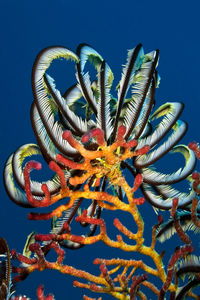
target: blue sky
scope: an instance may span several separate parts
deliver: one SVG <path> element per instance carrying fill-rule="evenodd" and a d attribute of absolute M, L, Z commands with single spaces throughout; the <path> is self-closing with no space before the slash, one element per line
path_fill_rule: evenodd
<path fill-rule="evenodd" d="M 8 156 L 22 144 L 36 142 L 31 126 L 29 113 L 32 101 L 31 76 L 32 65 L 38 52 L 45 47 L 53 45 L 62 45 L 74 51 L 79 44 L 84 42 L 93 46 L 105 59 L 109 64 L 114 73 L 116 78 L 120 78 L 122 64 L 126 62 L 127 50 L 135 47 L 138 43 L 142 43 L 146 52 L 156 49 L 160 49 L 160 60 L 158 70 L 161 77 L 161 83 L 156 95 L 156 107 L 168 101 L 182 101 L 186 105 L 181 118 L 189 123 L 189 128 L 184 140 L 186 144 L 192 140 L 199 140 L 199 114 L 200 102 L 199 88 L 200 76 L 199 72 L 200 66 L 199 54 L 200 50 L 200 37 L 199 32 L 200 26 L 198 1 L 145 1 L 126 0 L 122 1 L 104 0 L 100 1 L 92 0 L 78 1 L 56 0 L 0 0 L 0 30 L 1 34 L 0 61 L 1 70 L 0 74 L 1 100 L 0 134 L 1 146 L 0 154 L 1 166 L 0 196 L 1 203 L 0 218 L 1 222 L 0 235 L 6 238 L 10 247 L 21 251 L 27 235 L 33 230 L 39 231 L 40 226 L 27 220 L 28 210 L 18 207 L 10 201 L 3 187 L 2 174 L 3 166 Z M 57 273 L 44 272 L 46 274 L 34 273 L 26 281 L 19 285 L 18 292 L 31 297 L 35 300 L 35 290 L 40 282 L 44 283 L 47 292 L 53 292 L 57 300 L 70 299 L 69 293 L 73 293 L 73 299 L 81 299 L 84 292 L 76 288 L 72 290 L 71 285 L 72 279 Z M 88 256 L 90 252 L 84 248 L 81 253 L 66 254 L 67 259 L 78 262 Z M 93 254 L 100 249 L 101 245 L 92 250 Z M 67 76 L 64 82 L 68 82 Z M 104 295 L 102 299 L 108 299 Z M 152 213 L 152 218 L 156 218 Z M 89 259 L 87 263 L 89 269 Z"/>

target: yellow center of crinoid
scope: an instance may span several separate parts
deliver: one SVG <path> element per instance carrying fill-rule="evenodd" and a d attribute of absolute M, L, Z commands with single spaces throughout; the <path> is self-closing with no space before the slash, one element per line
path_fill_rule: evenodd
<path fill-rule="evenodd" d="M 100 146 L 98 149 L 99 151 L 103 149 L 104 155 L 101 157 L 96 158 L 95 163 L 95 165 L 101 169 L 101 171 L 95 174 L 96 176 L 96 178 L 100 178 L 104 176 L 106 176 L 109 180 L 111 184 L 115 185 L 119 185 L 119 182 L 122 178 L 122 176 L 120 168 L 120 161 L 121 163 L 120 154 L 120 147 L 117 148 L 115 152 L 111 151 L 108 146 L 104 147 Z"/>

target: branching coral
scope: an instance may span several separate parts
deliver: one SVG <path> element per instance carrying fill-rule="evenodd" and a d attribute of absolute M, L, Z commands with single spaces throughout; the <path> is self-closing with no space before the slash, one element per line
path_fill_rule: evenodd
<path fill-rule="evenodd" d="M 6 265 L 11 272 L 11 257 L 13 262 L 14 283 L 24 279 L 35 270 L 53 269 L 62 273 L 78 277 L 80 281 L 73 281 L 75 286 L 99 293 L 105 293 L 122 300 L 148 299 L 148 290 L 160 300 L 170 294 L 170 299 L 180 299 L 186 295 L 198 300 L 197 293 L 190 291 L 200 283 L 200 264 L 198 258 L 191 254 L 194 250 L 192 239 L 185 231 L 189 229 L 198 232 L 200 227 L 198 202 L 200 177 L 198 172 L 192 173 L 200 152 L 197 143 L 192 143 L 188 146 L 177 144 L 186 132 L 187 127 L 186 123 L 178 119 L 184 106 L 180 103 L 166 103 L 153 112 L 155 90 L 159 83 L 159 77 L 156 70 L 158 59 L 158 50 L 144 55 L 141 44 L 129 51 L 126 64 L 123 69 L 121 79 L 117 87 L 117 99 L 112 94 L 113 73 L 101 55 L 88 45 L 83 44 L 78 47 L 76 54 L 64 47 L 51 47 L 44 50 L 39 54 L 34 64 L 32 78 L 34 101 L 31 111 L 32 123 L 38 144 L 27 144 L 20 147 L 7 161 L 4 172 L 4 180 L 7 191 L 12 200 L 21 206 L 43 208 L 55 205 L 49 212 L 29 213 L 28 218 L 32 220 L 53 220 L 51 230 L 48 234 L 33 233 L 29 236 L 22 254 L 9 250 L 3 239 L 0 245 L 1 254 L 6 258 Z M 90 245 L 101 241 L 107 246 L 132 253 L 132 259 L 118 258 L 95 258 L 94 264 L 99 265 L 100 275 L 94 275 L 76 268 L 64 260 L 66 248 L 78 249 L 85 245 Z M 62 97 L 53 80 L 46 72 L 55 58 L 71 59 L 76 65 L 77 84 L 69 88 Z M 170 218 L 164 222 L 162 216 L 158 216 L 158 224 L 153 226 L 150 244 L 145 241 L 144 230 L 146 222 L 143 218 L 142 206 L 147 199 L 154 209 L 170 210 Z M 158 172 L 154 164 L 168 152 L 183 154 L 186 164 L 176 171 L 168 174 Z M 34 155 L 42 155 L 49 164 L 50 169 L 55 173 L 51 179 L 42 183 L 31 180 L 30 173 L 33 169 L 40 170 L 41 164 L 30 159 L 25 165 L 25 160 Z M 130 216 L 135 229 L 124 221 L 114 218 L 114 233 L 118 231 L 115 237 L 110 238 L 108 221 L 100 214 L 103 209 L 112 212 L 120 211 Z M 176 233 L 182 246 L 175 248 L 169 261 L 165 261 L 164 252 L 158 252 L 158 239 L 162 242 L 169 238 Z M 1 285 L 1 293 L 9 299 L 11 292 L 11 276 L 5 273 Z M 189 192 L 181 192 L 170 185 L 181 181 L 186 178 L 190 180 L 192 187 Z M 89 228 L 85 235 L 75 233 L 72 221 L 74 217 L 76 222 Z M 90 63 L 97 73 L 97 80 L 92 81 L 86 68 Z M 52 295 L 45 297 L 41 285 L 37 293 L 38 299 L 53 299 Z M 47 256 L 49 251 L 56 252 L 57 258 L 55 262 L 48 261 Z M 180 278 L 188 277 L 188 281 L 181 287 Z M 143 192 L 142 198 L 136 195 L 139 189 Z M 80 211 L 80 207 L 89 204 L 88 208 Z M 155 127 L 153 120 L 160 120 Z M 134 176 L 127 176 L 127 170 Z M 94 299 L 84 296 L 85 300 Z"/>
<path fill-rule="evenodd" d="M 59 233 L 41 234 L 35 234 L 33 243 L 29 247 L 30 251 L 35 254 L 33 258 L 15 253 L 12 255 L 22 263 L 27 265 L 13 269 L 19 274 L 15 277 L 15 281 L 25 278 L 29 274 L 36 270 L 52 269 L 58 270 L 62 273 L 71 275 L 85 279 L 91 283 L 82 283 L 76 280 L 74 286 L 88 289 L 94 292 L 110 294 L 117 299 L 133 299 L 137 296 L 142 299 L 147 299 L 141 287 L 144 286 L 151 290 L 160 300 L 163 299 L 167 291 L 170 291 L 174 296 L 178 286 L 176 282 L 171 282 L 175 273 L 177 264 L 181 257 L 185 257 L 190 254 L 194 250 L 190 240 L 184 232 L 176 216 L 176 212 L 178 204 L 178 199 L 174 199 L 171 215 L 174 220 L 174 226 L 181 239 L 186 245 L 175 250 L 168 264 L 167 273 L 165 271 L 163 263 L 163 256 L 156 251 L 156 232 L 162 224 L 162 218 L 159 217 L 159 224 L 155 225 L 152 231 L 152 241 L 149 247 L 144 244 L 144 224 L 143 219 L 138 209 L 138 205 L 144 204 L 144 198 L 135 198 L 134 194 L 142 183 L 142 176 L 138 174 L 132 187 L 130 186 L 123 175 L 119 167 L 121 161 L 139 155 L 143 155 L 149 151 L 149 147 L 147 145 L 140 149 L 136 150 L 137 144 L 136 140 L 125 141 L 124 137 L 127 129 L 123 126 L 119 126 L 116 142 L 108 146 L 104 138 L 104 132 L 99 129 L 94 129 L 82 137 L 82 142 L 87 143 L 90 139 L 95 138 L 98 145 L 97 151 L 88 150 L 79 142 L 73 138 L 72 134 L 68 130 L 63 134 L 63 138 L 82 155 L 83 159 L 81 162 L 75 162 L 61 155 L 57 155 L 57 160 L 68 167 L 72 170 L 84 170 L 84 173 L 79 176 L 70 176 L 68 185 L 66 184 L 64 172 L 55 162 L 51 162 L 50 167 L 59 175 L 61 186 L 60 192 L 55 195 L 51 196 L 46 185 L 41 185 L 46 197 L 41 200 L 35 199 L 31 192 L 29 174 L 32 168 L 39 168 L 38 162 L 28 162 L 24 170 L 25 186 L 28 200 L 32 206 L 38 207 L 45 207 L 57 202 L 63 198 L 67 198 L 67 203 L 60 206 L 48 213 L 30 213 L 28 219 L 43 220 L 55 217 L 53 216 L 61 217 L 62 213 L 71 208 L 78 199 L 90 199 L 97 202 L 98 206 L 110 210 L 119 210 L 130 213 L 137 227 L 137 232 L 134 233 L 130 230 L 117 219 L 114 220 L 114 225 L 120 233 L 116 236 L 116 240 L 111 239 L 107 233 L 106 222 L 101 218 L 97 218 L 87 215 L 87 210 L 84 210 L 81 215 L 76 217 L 77 222 L 98 226 L 101 232 L 92 236 L 84 236 L 74 235 L 68 223 L 64 223 Z M 65 240 L 84 245 L 88 245 L 102 241 L 109 247 L 118 248 L 124 251 L 135 252 L 151 258 L 155 267 L 150 266 L 144 262 L 145 258 L 142 260 L 133 259 L 129 260 L 123 259 L 95 259 L 94 264 L 100 264 L 100 275 L 96 276 L 84 271 L 77 269 L 70 265 L 65 265 L 63 260 L 65 251 L 58 245 Z M 95 187 L 100 187 L 100 181 L 105 175 L 109 181 L 109 185 L 120 186 L 125 194 L 123 202 L 117 196 L 101 190 L 97 191 L 89 183 L 92 177 Z M 46 253 L 53 249 L 58 255 L 56 262 L 49 262 L 46 258 Z M 157 277 L 161 280 L 162 286 L 156 286 L 146 275 Z M 76 191 L 72 190 L 74 185 L 82 185 L 83 187 Z M 140 275 L 135 275 L 140 269 L 144 273 Z M 122 235 L 128 238 L 129 243 L 124 241 Z M 107 269 L 111 266 L 110 270 Z"/>

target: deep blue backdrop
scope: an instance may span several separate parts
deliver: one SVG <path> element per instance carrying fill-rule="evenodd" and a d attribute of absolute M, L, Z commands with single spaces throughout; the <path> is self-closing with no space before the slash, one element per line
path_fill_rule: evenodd
<path fill-rule="evenodd" d="M 200 63 L 199 59 L 200 47 L 200 41 L 199 32 L 200 26 L 198 1 L 157 1 L 138 1 L 132 0 L 118 1 L 103 1 L 87 0 L 83 1 L 51 0 L 0 0 L 0 38 L 1 42 L 0 53 L 0 99 L 1 103 L 0 134 L 1 147 L 0 153 L 1 165 L 0 198 L 1 202 L 0 215 L 0 236 L 5 237 L 10 247 L 22 251 L 26 237 L 32 230 L 41 231 L 39 225 L 26 219 L 28 210 L 16 206 L 8 197 L 3 186 L 2 174 L 3 166 L 9 154 L 22 144 L 36 141 L 31 127 L 29 113 L 32 100 L 31 79 L 31 71 L 34 60 L 38 52 L 45 47 L 52 45 L 63 45 L 75 51 L 78 44 L 84 42 L 91 44 L 107 61 L 119 80 L 121 72 L 121 66 L 126 60 L 127 50 L 132 48 L 141 42 L 146 52 L 160 48 L 160 61 L 158 69 L 161 76 L 161 85 L 157 91 L 156 98 L 157 107 L 167 101 L 181 101 L 186 104 L 182 118 L 189 123 L 189 130 L 183 141 L 187 143 L 194 139 L 199 140 L 199 103 Z M 35 298 L 36 287 L 42 282 L 45 286 L 46 292 L 53 292 L 57 300 L 70 299 L 80 299 L 85 292 L 71 287 L 72 278 L 53 272 L 48 271 L 41 273 L 35 272 L 24 282 L 19 285 L 17 292 Z M 85 263 L 89 265 L 96 256 L 105 257 L 120 256 L 113 251 L 111 256 L 105 251 L 101 244 L 89 250 L 85 248 L 80 252 L 66 253 L 66 263 L 78 266 Z M 145 206 L 142 213 L 150 219 L 153 225 L 156 221 L 155 213 L 149 216 L 149 207 Z M 66 77 L 65 82 L 71 84 L 71 78 Z M 94 267 L 91 271 L 95 271 L 98 267 Z M 103 294 L 103 300 L 107 298 Z"/>

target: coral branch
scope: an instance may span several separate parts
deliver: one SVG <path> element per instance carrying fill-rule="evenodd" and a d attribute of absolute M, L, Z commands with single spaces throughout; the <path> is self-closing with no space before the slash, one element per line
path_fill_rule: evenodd
<path fill-rule="evenodd" d="M 172 209 L 171 212 L 171 216 L 174 220 L 174 225 L 177 233 L 179 237 L 183 242 L 187 244 L 191 244 L 191 241 L 189 237 L 184 231 L 181 226 L 179 220 L 176 216 L 176 210 L 178 206 L 178 198 L 174 198 L 173 201 Z"/>
<path fill-rule="evenodd" d="M 196 210 L 198 203 L 197 197 L 196 199 L 195 197 L 192 201 L 192 205 L 191 212 L 192 220 L 196 226 L 200 228 L 200 221 L 197 216 L 196 214 Z"/>
<path fill-rule="evenodd" d="M 44 296 L 44 287 L 41 285 L 40 285 L 37 290 L 37 294 L 38 300 L 54 300 L 54 296 L 51 294 L 50 294 L 46 296 Z"/>
<path fill-rule="evenodd" d="M 145 275 L 135 276 L 133 276 L 132 283 L 130 291 L 130 300 L 134 300 L 136 299 L 135 297 L 137 290 L 139 286 L 143 281 L 147 280 L 147 274 L 143 274 Z"/>
<path fill-rule="evenodd" d="M 200 148 L 198 143 L 194 141 L 192 143 L 191 141 L 188 145 L 189 148 L 194 151 L 197 158 L 200 159 Z"/>
<path fill-rule="evenodd" d="M 190 245 L 186 245 L 186 246 L 181 247 L 178 249 L 176 249 L 168 264 L 167 277 L 165 282 L 161 289 L 159 297 L 159 300 L 163 300 L 166 292 L 167 291 L 172 280 L 174 269 L 176 263 L 180 258 L 185 256 L 192 252 L 193 252 L 194 248 Z"/>
<path fill-rule="evenodd" d="M 24 169 L 24 173 L 25 187 L 27 198 L 30 204 L 33 206 L 38 207 L 47 206 L 51 205 L 49 192 L 47 187 L 46 184 L 44 184 L 42 185 L 42 189 L 45 194 L 45 198 L 42 200 L 36 200 L 32 195 L 30 183 L 30 178 L 29 173 L 34 169 L 40 170 L 41 168 L 41 164 L 35 161 L 30 161 L 25 165 Z"/>

